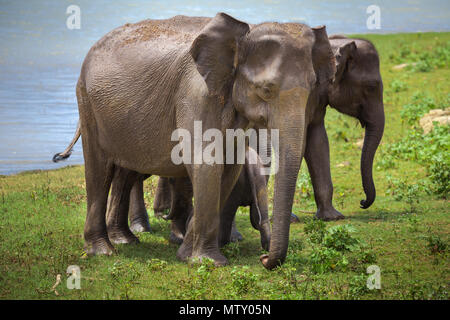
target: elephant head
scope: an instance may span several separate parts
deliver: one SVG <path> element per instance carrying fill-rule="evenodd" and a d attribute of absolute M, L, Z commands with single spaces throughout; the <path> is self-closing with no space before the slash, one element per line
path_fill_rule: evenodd
<path fill-rule="evenodd" d="M 385 121 L 383 99 L 383 85 L 379 68 L 379 58 L 376 49 L 368 40 L 350 39 L 341 36 L 331 36 L 330 40 L 336 61 L 336 73 L 334 82 L 330 87 L 328 97 L 330 106 L 345 114 L 349 115 L 358 119 L 365 130 L 365 135 L 361 159 L 361 171 L 363 188 L 367 199 L 361 201 L 361 208 L 367 209 L 375 200 L 376 193 L 372 175 L 372 167 L 375 154 L 383 134 Z"/>

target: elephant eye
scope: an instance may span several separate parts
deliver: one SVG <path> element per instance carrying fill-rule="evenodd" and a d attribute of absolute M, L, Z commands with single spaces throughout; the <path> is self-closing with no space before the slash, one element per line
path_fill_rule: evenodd
<path fill-rule="evenodd" d="M 279 88 L 278 87 L 275 83 L 270 82 L 266 82 L 262 84 L 255 84 L 254 86 L 256 90 L 257 95 L 262 99 L 267 102 L 276 98 L 279 92 Z"/>

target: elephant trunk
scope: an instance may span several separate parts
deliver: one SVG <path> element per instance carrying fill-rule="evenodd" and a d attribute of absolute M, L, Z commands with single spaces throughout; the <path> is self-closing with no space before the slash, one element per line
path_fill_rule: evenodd
<path fill-rule="evenodd" d="M 361 158 L 361 172 L 363 188 L 366 195 L 366 199 L 360 201 L 361 208 L 366 209 L 370 207 L 375 200 L 376 196 L 376 191 L 373 179 L 372 172 L 373 162 L 376 151 L 383 135 L 385 121 L 383 105 L 378 109 L 377 116 L 370 116 L 370 122 L 365 122 L 366 128 L 365 135 Z"/>
<path fill-rule="evenodd" d="M 294 122 L 285 119 L 285 123 L 290 123 L 290 127 L 285 130 L 280 130 L 279 135 L 279 153 L 274 146 L 276 157 L 278 152 L 278 171 L 275 176 L 274 187 L 274 198 L 273 217 L 272 232 L 270 244 L 269 254 L 262 255 L 260 259 L 265 268 L 270 270 L 280 265 L 284 262 L 287 252 L 289 238 L 289 234 L 291 213 L 297 178 L 304 152 L 305 146 L 305 117 L 304 108 L 299 108 L 301 114 L 294 118 Z M 272 134 L 272 145 L 277 142 Z"/>

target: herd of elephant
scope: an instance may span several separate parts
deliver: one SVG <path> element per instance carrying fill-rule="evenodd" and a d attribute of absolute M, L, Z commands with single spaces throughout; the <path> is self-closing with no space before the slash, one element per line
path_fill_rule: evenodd
<path fill-rule="evenodd" d="M 383 134 L 384 124 L 383 88 L 377 51 L 369 41 L 338 36 L 328 37 L 325 26 L 311 28 L 304 24 L 268 22 L 256 25 L 247 24 L 223 13 L 218 13 L 214 18 L 178 16 L 163 20 L 147 20 L 115 28 L 92 46 L 83 63 L 76 90 L 80 118 L 75 137 L 65 151 L 54 156 L 55 162 L 69 157 L 78 138 L 82 136 L 87 198 L 87 214 L 84 230 L 85 250 L 89 255 L 114 253 L 113 243 L 134 243 L 139 241 L 133 232 L 151 231 L 143 195 L 143 181 L 152 175 L 160 176 L 154 203 L 155 214 L 171 209 L 165 218 L 171 220 L 170 241 L 180 244 L 176 257 L 183 260 L 210 258 L 218 265 L 227 265 L 227 260 L 220 251 L 220 247 L 241 237 L 233 222 L 238 206 L 250 206 L 251 225 L 261 233 L 261 246 L 269 252 L 260 257 L 262 264 L 270 270 L 283 263 L 287 252 L 294 194 L 301 163 L 304 157 L 311 177 L 317 207 L 316 218 L 324 220 L 336 220 L 344 217 L 332 205 L 333 188 L 330 170 L 329 144 L 324 122 L 327 105 L 342 113 L 358 119 L 365 131 L 361 160 L 362 185 L 367 199 L 361 201 L 361 208 L 367 208 L 375 201 L 375 189 L 372 174 L 374 156 Z M 224 134 L 227 129 L 278 129 L 278 171 L 274 177 L 272 227 L 269 221 L 267 189 L 268 176 L 261 174 L 258 150 L 246 147 L 246 164 L 172 163 L 171 151 L 177 142 L 171 140 L 171 133 L 179 127 L 194 132 L 194 121 L 202 121 L 203 129 L 217 129 Z"/>

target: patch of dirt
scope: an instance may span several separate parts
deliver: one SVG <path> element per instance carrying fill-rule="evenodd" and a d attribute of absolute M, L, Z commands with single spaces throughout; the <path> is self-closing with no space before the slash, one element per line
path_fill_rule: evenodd
<path fill-rule="evenodd" d="M 441 125 L 449 125 L 450 123 L 450 108 L 446 108 L 445 110 L 441 109 L 435 109 L 431 110 L 420 119 L 420 125 L 424 131 L 425 134 L 428 134 L 433 128 L 433 122 L 437 122 Z"/>

